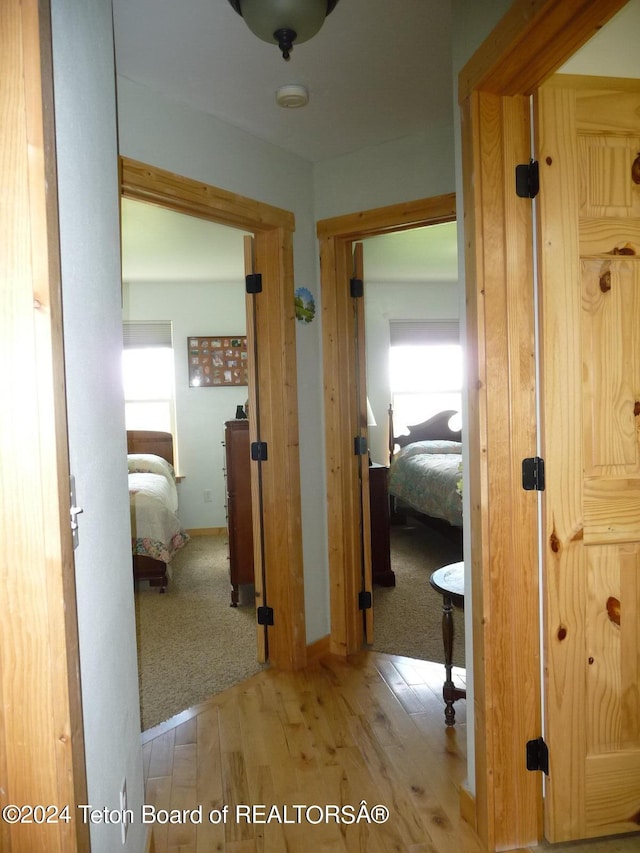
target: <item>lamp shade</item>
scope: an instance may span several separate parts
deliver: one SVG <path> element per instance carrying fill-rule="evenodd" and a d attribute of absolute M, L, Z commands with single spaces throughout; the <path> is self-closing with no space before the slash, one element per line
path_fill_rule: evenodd
<path fill-rule="evenodd" d="M 377 426 L 376 421 L 368 396 L 366 400 L 367 408 L 367 426 Z"/>
<path fill-rule="evenodd" d="M 302 43 L 312 38 L 321 28 L 325 18 L 334 8 L 339 0 L 228 0 L 234 9 L 243 17 L 248 27 L 257 37 L 266 42 L 279 45 L 285 59 L 289 59 L 289 51 L 295 43 Z"/>

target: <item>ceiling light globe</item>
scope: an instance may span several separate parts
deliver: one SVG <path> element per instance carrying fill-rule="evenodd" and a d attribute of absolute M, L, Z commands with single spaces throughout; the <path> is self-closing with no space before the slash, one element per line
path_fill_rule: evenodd
<path fill-rule="evenodd" d="M 334 8 L 338 0 L 228 0 L 234 9 L 243 17 L 248 27 L 257 37 L 266 42 L 279 45 L 285 59 L 289 58 L 288 54 L 294 43 L 299 44 L 311 39 L 321 28 L 326 17 Z"/>

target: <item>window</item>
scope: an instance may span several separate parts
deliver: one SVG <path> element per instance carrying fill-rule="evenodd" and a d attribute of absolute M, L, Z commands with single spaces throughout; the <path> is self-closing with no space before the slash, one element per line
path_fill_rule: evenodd
<path fill-rule="evenodd" d="M 459 412 L 461 408 L 462 370 L 462 349 L 459 343 L 459 325 L 457 320 L 446 321 L 390 321 L 390 379 L 395 435 L 406 432 L 408 425 L 420 423 L 444 409 L 453 409 Z"/>
<path fill-rule="evenodd" d="M 122 362 L 125 403 L 126 429 L 167 431 L 175 435 L 175 401 L 174 356 L 172 342 L 171 323 L 142 323 L 124 322 L 123 327 L 123 355 Z"/>

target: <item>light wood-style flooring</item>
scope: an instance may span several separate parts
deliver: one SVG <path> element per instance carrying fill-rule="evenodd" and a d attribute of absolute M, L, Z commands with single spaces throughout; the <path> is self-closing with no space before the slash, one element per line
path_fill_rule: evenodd
<path fill-rule="evenodd" d="M 203 804 L 202 825 L 154 826 L 155 853 L 246 853 L 258 851 L 314 853 L 318 851 L 361 851 L 383 853 L 392 851 L 480 853 L 481 849 L 470 827 L 460 820 L 458 787 L 466 775 L 465 739 L 465 702 L 457 702 L 457 727 L 445 728 L 441 692 L 444 670 L 442 665 L 365 651 L 347 660 L 330 656 L 299 673 L 286 673 L 266 670 L 144 735 L 146 802 L 162 809 L 191 809 Z M 321 813 L 314 808 L 299 823 L 248 823 L 234 818 L 237 803 L 280 807 L 280 818 L 295 819 L 295 811 L 285 816 L 282 806 L 353 805 L 356 815 L 363 799 L 368 808 L 381 803 L 390 810 L 386 823 L 316 823 Z M 209 824 L 208 811 L 229 806 L 227 823 Z"/>
<path fill-rule="evenodd" d="M 470 826 L 461 819 L 459 789 L 466 777 L 466 702 L 456 702 L 456 727 L 445 728 L 441 693 L 444 670 L 441 664 L 365 651 L 346 660 L 331 655 L 295 674 L 266 670 L 142 735 L 147 804 L 166 810 L 202 808 L 202 823 L 153 824 L 154 853 L 285 853 L 396 853 L 482 853 L 483 849 Z M 352 806 L 356 816 L 364 800 L 371 818 L 374 805 L 385 805 L 390 817 L 384 822 L 337 823 L 327 812 L 327 806 Z M 599 852 L 637 849 L 638 837 L 573 845 L 542 845 L 542 849 Z M 259 808 L 253 822 L 235 809 L 244 805 Z M 464 670 L 454 670 L 457 683 L 464 687 Z M 315 808 L 294 810 L 295 805 Z"/>

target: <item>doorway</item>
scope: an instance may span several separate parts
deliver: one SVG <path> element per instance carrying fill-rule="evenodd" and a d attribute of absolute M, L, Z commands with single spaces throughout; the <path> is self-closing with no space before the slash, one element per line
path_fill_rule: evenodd
<path fill-rule="evenodd" d="M 393 448 L 398 463 L 391 466 L 390 436 L 407 436 L 409 425 L 419 425 L 446 409 L 461 412 L 462 381 L 460 332 L 460 286 L 458 276 L 457 223 L 453 221 L 377 235 L 363 240 L 364 296 L 367 401 L 374 419 L 368 418 L 370 508 L 372 520 L 373 650 L 391 654 L 444 664 L 441 599 L 428 584 L 431 571 L 461 559 L 462 528 L 446 519 L 460 522 L 462 501 L 458 490 L 461 449 L 448 444 L 446 458 L 421 451 L 445 450 L 445 446 L 413 444 L 405 449 Z M 454 665 L 464 667 L 464 634 L 460 617 L 454 635 Z M 449 486 L 446 502 L 424 483 L 437 470 Z M 386 514 L 382 514 L 380 491 L 385 496 Z M 387 531 L 387 541 L 378 533 L 382 527 Z"/>
<path fill-rule="evenodd" d="M 255 360 L 250 366 L 250 410 L 260 410 L 260 418 L 249 419 L 250 440 L 267 444 L 269 464 L 256 463 L 260 468 L 260 489 L 255 487 L 252 473 L 252 511 L 254 520 L 263 518 L 254 553 L 256 579 L 264 576 L 265 582 L 260 590 L 256 584 L 256 607 L 271 610 L 271 619 L 261 619 L 256 629 L 259 658 L 281 668 L 298 669 L 306 663 L 306 644 L 302 565 L 295 347 L 290 346 L 295 330 L 294 303 L 289 297 L 293 263 L 292 248 L 293 216 L 288 212 L 125 158 L 121 158 L 121 194 L 127 198 L 142 201 L 249 232 L 254 235 L 251 247 L 245 242 L 245 272 L 259 274 L 252 292 L 246 297 L 250 351 L 254 341 L 260 341 L 260 356 L 274 369 L 262 370 L 259 388 L 255 374 Z M 261 512 L 265 506 L 279 506 L 278 514 Z"/>
<path fill-rule="evenodd" d="M 235 353 L 229 358 L 231 341 L 247 339 L 244 273 L 244 231 L 124 197 L 121 208 L 123 321 L 129 333 L 125 340 L 125 418 L 127 430 L 160 430 L 172 433 L 179 522 L 191 541 L 175 552 L 167 546 L 171 578 L 164 596 L 143 581 L 136 583 L 135 606 L 141 717 L 143 732 L 261 670 L 256 643 L 252 537 L 246 537 L 247 548 L 231 555 L 229 504 L 226 423 L 241 429 L 246 453 L 237 463 L 248 476 L 242 478 L 233 515 L 251 531 L 250 462 L 248 444 L 248 421 L 235 423 L 237 408 L 244 409 L 249 391 L 245 374 L 249 354 L 244 350 L 245 361 L 234 366 Z M 169 325 L 169 347 L 153 349 L 155 324 Z M 233 584 L 240 574 L 242 584 L 236 587 L 238 602 L 231 608 Z M 198 341 L 198 355 L 193 355 L 187 343 Z M 144 538 L 137 543 L 139 554 L 146 547 Z"/>
<path fill-rule="evenodd" d="M 361 377 L 344 369 L 344 365 L 364 363 L 364 342 L 357 343 L 353 331 L 353 304 L 349 284 L 354 272 L 353 247 L 357 241 L 377 235 L 456 220 L 455 194 L 444 195 L 318 222 L 317 229 L 320 245 L 323 316 L 323 362 L 325 381 L 325 416 L 328 495 L 332 495 L 328 513 L 331 620 L 331 648 L 334 653 L 349 654 L 359 650 L 365 639 L 365 625 L 359 605 L 361 591 L 371 593 L 371 554 L 366 544 L 370 539 L 370 523 L 369 508 L 369 474 L 367 466 L 360 466 L 353 445 L 354 436 L 360 435 L 362 424 L 359 409 L 351 403 L 362 396 Z M 369 578 L 369 589 L 362 590 L 363 560 L 365 578 Z M 366 402 L 361 401 L 361 409 L 366 413 Z M 360 306 L 355 310 L 364 314 Z"/>

